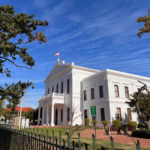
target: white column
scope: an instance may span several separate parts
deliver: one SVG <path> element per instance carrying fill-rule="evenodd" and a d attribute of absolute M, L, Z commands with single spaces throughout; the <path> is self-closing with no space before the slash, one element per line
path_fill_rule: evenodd
<path fill-rule="evenodd" d="M 44 109 L 45 109 L 43 106 L 42 111 L 42 126 L 44 123 L 44 111 L 45 113 Z"/>
<path fill-rule="evenodd" d="M 40 113 L 41 109 L 39 106 L 38 117 L 38 126 L 40 124 L 40 120 L 41 120 L 40 116 L 41 112 Z"/>
<path fill-rule="evenodd" d="M 54 126 L 54 103 L 52 103 L 51 106 L 51 126 Z"/>
<path fill-rule="evenodd" d="M 46 120 L 46 124 L 49 125 L 49 104 L 47 107 L 47 111 Z"/>

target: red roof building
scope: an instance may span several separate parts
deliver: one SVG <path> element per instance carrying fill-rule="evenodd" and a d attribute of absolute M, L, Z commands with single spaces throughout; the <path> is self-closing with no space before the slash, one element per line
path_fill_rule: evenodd
<path fill-rule="evenodd" d="M 22 107 L 22 112 L 28 112 L 29 110 L 33 110 L 33 108 L 31 107 Z M 16 108 L 16 111 L 20 111 L 20 106 L 16 106 L 15 110 Z M 12 110 L 9 108 L 4 109 L 7 111 L 8 111 Z"/>

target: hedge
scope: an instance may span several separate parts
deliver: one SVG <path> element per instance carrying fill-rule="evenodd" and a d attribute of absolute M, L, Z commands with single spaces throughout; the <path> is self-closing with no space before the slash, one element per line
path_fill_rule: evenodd
<path fill-rule="evenodd" d="M 147 129 L 143 130 L 145 129 L 141 129 L 139 130 L 133 130 L 132 132 L 132 136 L 135 137 L 143 138 L 150 139 L 150 129 Z"/>

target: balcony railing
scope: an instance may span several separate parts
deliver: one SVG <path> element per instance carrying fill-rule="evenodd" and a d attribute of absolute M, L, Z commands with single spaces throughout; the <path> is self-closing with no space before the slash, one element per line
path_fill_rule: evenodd
<path fill-rule="evenodd" d="M 64 93 L 56 93 L 52 92 L 54 93 L 48 94 L 45 96 L 41 97 L 40 101 L 47 101 L 52 100 L 56 102 L 57 104 L 57 102 L 64 103 Z"/>

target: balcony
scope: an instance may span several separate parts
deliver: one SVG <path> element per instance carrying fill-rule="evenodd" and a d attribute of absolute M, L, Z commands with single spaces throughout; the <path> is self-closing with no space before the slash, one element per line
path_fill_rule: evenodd
<path fill-rule="evenodd" d="M 56 93 L 52 92 L 54 93 L 48 94 L 47 95 L 42 97 L 39 101 L 39 103 L 45 103 L 52 104 L 50 103 L 60 104 L 64 104 L 64 94 L 62 93 Z"/>

